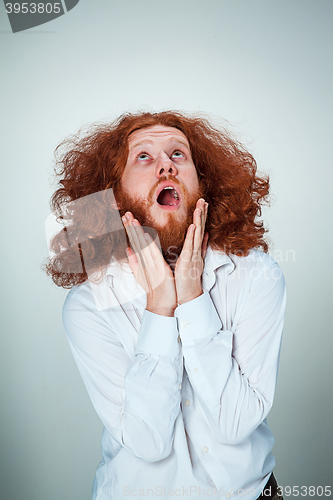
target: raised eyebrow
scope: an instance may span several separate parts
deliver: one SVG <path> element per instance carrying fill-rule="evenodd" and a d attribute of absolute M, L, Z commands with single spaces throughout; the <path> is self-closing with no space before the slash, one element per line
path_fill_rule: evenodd
<path fill-rule="evenodd" d="M 138 142 L 140 143 L 135 144 L 129 148 L 129 150 L 130 152 L 136 148 L 145 144 L 150 145 L 154 142 L 148 139 L 146 140 Z M 170 139 L 179 144 L 181 144 L 187 148 L 190 152 L 190 146 L 184 142 L 174 137 L 173 137 Z"/>
<path fill-rule="evenodd" d="M 129 151 L 131 151 L 136 148 L 142 145 L 147 144 L 149 145 L 153 143 L 152 142 L 151 140 L 146 140 L 142 141 L 129 147 Z"/>
<path fill-rule="evenodd" d="M 172 138 L 173 140 L 179 144 L 182 144 L 184 146 L 190 151 L 190 146 L 184 142 L 176 138 Z"/>
<path fill-rule="evenodd" d="M 177 143 L 178 142 L 180 144 L 184 145 L 183 146 L 190 151 L 191 151 L 189 144 L 185 144 L 187 143 L 179 140 L 180 139 L 175 139 Z"/>

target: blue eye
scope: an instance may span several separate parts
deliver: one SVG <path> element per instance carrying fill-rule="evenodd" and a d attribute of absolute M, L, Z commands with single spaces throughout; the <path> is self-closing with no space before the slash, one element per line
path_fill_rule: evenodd
<path fill-rule="evenodd" d="M 138 161 L 139 160 L 145 160 L 149 159 L 149 157 L 148 153 L 143 152 L 141 153 L 137 156 Z"/>
<path fill-rule="evenodd" d="M 178 158 L 183 157 L 185 156 L 183 152 L 178 150 L 177 150 L 173 152 L 171 157 L 175 157 Z"/>

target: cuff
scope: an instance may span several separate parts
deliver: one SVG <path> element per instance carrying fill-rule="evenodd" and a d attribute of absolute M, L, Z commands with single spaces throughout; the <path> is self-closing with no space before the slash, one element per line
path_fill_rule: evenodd
<path fill-rule="evenodd" d="M 176 317 L 169 317 L 156 314 L 149 311 L 145 310 L 143 316 L 136 349 L 135 354 L 140 352 L 149 353 L 153 355 L 175 357 L 179 356 L 179 344 L 177 340 L 178 334 Z"/>
<path fill-rule="evenodd" d="M 193 300 L 178 306 L 175 312 L 176 319 L 177 317 L 179 333 L 183 344 L 193 344 L 197 341 L 206 339 L 211 340 L 222 328 L 222 324 L 217 312 L 208 292 L 205 292 L 201 295 Z"/>

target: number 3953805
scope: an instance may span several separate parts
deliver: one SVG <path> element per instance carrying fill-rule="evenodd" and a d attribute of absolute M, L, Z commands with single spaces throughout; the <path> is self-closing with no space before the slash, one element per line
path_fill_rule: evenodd
<path fill-rule="evenodd" d="M 21 13 L 26 14 L 24 13 L 29 13 L 33 14 L 38 13 L 42 14 L 43 13 L 54 13 L 56 14 L 61 12 L 61 2 L 53 3 L 31 3 L 26 2 L 21 4 L 19 3 L 5 3 L 6 11 L 9 14 L 13 13 L 16 14 Z"/>
<path fill-rule="evenodd" d="M 288 486 L 278 486 L 278 494 L 282 496 L 286 496 L 287 497 L 291 495 L 294 496 L 331 496 L 331 486 L 292 486 L 294 487 Z"/>

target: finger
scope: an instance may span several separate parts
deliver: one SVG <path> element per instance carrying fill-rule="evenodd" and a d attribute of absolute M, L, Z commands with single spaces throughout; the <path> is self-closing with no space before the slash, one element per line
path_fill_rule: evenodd
<path fill-rule="evenodd" d="M 131 213 L 125 213 L 130 214 L 130 218 L 126 220 L 126 228 L 128 231 L 130 241 L 134 251 L 138 254 L 140 260 L 145 267 L 148 263 L 151 264 L 153 263 L 151 257 L 149 248 L 146 252 L 145 250 L 147 247 L 147 243 L 145 239 L 143 230 L 139 222 L 135 219 L 133 217 Z"/>
<path fill-rule="evenodd" d="M 140 272 L 140 276 L 141 275 L 144 282 L 143 285 L 144 290 L 148 293 L 152 291 L 152 287 L 147 270 L 145 259 L 140 245 L 140 241 L 138 235 L 136 231 L 136 227 L 133 225 L 132 221 L 127 221 L 125 226 L 128 230 L 129 238 L 133 247 L 132 251 L 137 261 L 137 267 L 135 264 L 133 259 L 134 266 L 133 268 L 130 266 L 136 278 Z"/>
<path fill-rule="evenodd" d="M 126 220 L 133 220 L 134 218 L 133 214 L 129 211 L 127 211 L 124 216 Z"/>
<path fill-rule="evenodd" d="M 208 209 L 208 204 L 209 203 L 205 202 L 203 207 L 202 216 L 202 222 L 201 220 L 202 228 L 202 237 L 204 237 L 205 231 L 205 227 L 207 219 Z"/>
<path fill-rule="evenodd" d="M 204 198 L 199 198 L 196 205 L 196 208 L 201 208 L 199 209 L 203 208 L 203 207 L 205 203 L 205 202 Z"/>
<path fill-rule="evenodd" d="M 136 276 L 139 269 L 139 265 L 136 254 L 133 251 L 129 246 L 127 249 L 126 247 L 126 252 L 128 259 L 129 264 L 132 271 L 135 276 Z"/>
<path fill-rule="evenodd" d="M 205 231 L 205 226 L 207 218 L 208 208 L 208 203 L 202 198 L 200 198 L 197 202 L 196 208 L 201 210 L 200 229 L 200 233 L 196 236 L 201 236 L 201 240 L 200 245 L 203 240 L 204 235 Z M 197 226 L 198 224 L 197 220 L 196 219 L 195 222 Z M 195 219 L 195 215 L 194 213 L 194 217 Z"/>
<path fill-rule="evenodd" d="M 151 249 L 146 239 L 144 231 L 142 227 L 139 222 L 135 218 L 132 222 L 133 228 L 134 226 L 135 236 L 136 240 L 139 246 L 141 252 L 144 258 L 144 261 L 146 265 L 154 266 L 154 259 L 152 258 Z"/>
<path fill-rule="evenodd" d="M 139 254 L 139 251 L 137 239 L 135 236 L 134 228 L 133 227 L 131 222 L 125 219 L 124 221 L 125 229 L 127 233 L 130 243 L 132 250 L 137 254 Z"/>
<path fill-rule="evenodd" d="M 182 260 L 186 261 L 187 262 L 191 260 L 192 258 L 194 243 L 195 232 L 196 230 L 195 224 L 191 224 L 188 229 L 186 235 L 184 243 L 181 254 Z"/>
<path fill-rule="evenodd" d="M 204 205 L 204 200 L 203 198 L 199 198 L 201 199 L 197 200 L 196 207 L 194 211 L 193 218 L 193 223 L 194 221 L 195 215 L 195 211 L 198 209 L 202 210 L 202 209 Z"/>
<path fill-rule="evenodd" d="M 194 213 L 194 217 L 196 229 L 194 237 L 194 250 L 196 251 L 201 250 L 201 246 L 203 237 L 202 230 L 202 210 L 199 208 L 197 208 Z"/>
<path fill-rule="evenodd" d="M 202 259 L 204 259 L 207 251 L 208 246 L 208 242 L 209 236 L 208 232 L 205 232 L 202 244 Z"/>
<path fill-rule="evenodd" d="M 155 262 L 157 262 L 162 259 L 163 261 L 164 259 L 161 251 L 152 237 L 148 233 L 144 233 L 144 236 L 146 240 L 146 243 L 149 247 L 149 249 L 151 253 L 151 255 Z"/>
<path fill-rule="evenodd" d="M 203 228 L 205 223 L 207 212 L 207 208 L 206 208 L 208 205 L 204 199 L 205 198 L 200 198 L 197 203 L 197 209 L 198 207 L 201 211 L 201 225 Z"/>
<path fill-rule="evenodd" d="M 128 220 L 125 216 L 123 220 L 130 242 L 134 252 L 132 253 L 136 256 L 137 266 L 132 259 L 133 266 L 133 270 L 130 263 L 131 269 L 136 277 L 140 271 L 144 281 L 144 286 L 143 288 L 147 291 L 151 291 L 152 287 L 147 272 L 144 257 L 141 250 L 140 243 L 138 236 L 133 225 L 132 220 Z"/>

